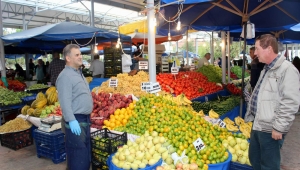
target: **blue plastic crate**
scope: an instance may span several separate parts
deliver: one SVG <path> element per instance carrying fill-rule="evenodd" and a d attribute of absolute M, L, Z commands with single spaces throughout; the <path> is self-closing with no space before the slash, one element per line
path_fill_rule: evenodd
<path fill-rule="evenodd" d="M 59 145 L 54 151 L 52 148 L 48 148 L 47 145 L 40 145 L 36 144 L 37 156 L 38 158 L 43 157 L 49 158 L 52 159 L 53 163 L 57 164 L 58 163 L 62 162 L 66 160 L 66 153 L 65 146 L 63 145 Z"/>
<path fill-rule="evenodd" d="M 64 144 L 64 134 L 61 130 L 57 130 L 49 133 L 47 132 L 41 131 L 37 129 L 35 130 L 34 131 L 35 142 L 37 143 L 40 144 L 48 145 L 49 148 L 53 148 L 57 146 L 57 145 Z"/>
<path fill-rule="evenodd" d="M 230 161 L 230 170 L 253 170 L 253 167 L 252 167 L 248 165 L 242 164 L 235 162 Z"/>

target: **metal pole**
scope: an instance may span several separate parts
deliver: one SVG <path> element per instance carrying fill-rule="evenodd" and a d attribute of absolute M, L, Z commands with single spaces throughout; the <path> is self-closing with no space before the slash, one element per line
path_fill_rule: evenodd
<path fill-rule="evenodd" d="M 90 24 L 93 28 L 94 26 L 94 0 L 91 0 L 91 13 L 90 17 L 91 16 L 90 20 L 91 22 Z"/>
<path fill-rule="evenodd" d="M 212 31 L 211 38 L 211 46 L 210 50 L 211 54 L 211 58 L 210 61 L 211 59 L 211 64 L 214 64 L 214 42 L 213 33 Z"/>
<path fill-rule="evenodd" d="M 242 89 L 240 105 L 240 117 L 242 117 L 243 107 L 244 97 L 243 93 L 244 89 L 244 84 L 245 72 L 245 68 L 246 52 L 246 45 L 247 29 L 247 22 L 244 22 L 244 42 L 243 57 L 242 72 Z"/>
<path fill-rule="evenodd" d="M 155 16 L 154 11 L 155 13 L 153 6 L 154 8 L 154 0 L 147 0 L 147 9 L 148 31 L 148 51 L 149 59 L 148 57 L 149 73 L 149 78 L 150 82 L 156 82 L 156 56 L 155 39 L 155 31 L 154 20 Z"/>
<path fill-rule="evenodd" d="M 26 22 L 25 18 L 25 14 L 22 15 L 23 23 L 23 31 L 26 30 L 26 23 L 24 22 Z"/>
<path fill-rule="evenodd" d="M 6 79 L 6 71 L 5 64 L 5 60 L 4 56 L 5 58 L 4 45 L 2 39 L 0 38 L 0 63 L 2 65 L 1 76 L 1 77 L 5 77 Z M 4 34 L 3 33 L 3 30 L 2 17 L 0 19 L 0 37 Z M 1 0 L 0 1 L 0 11 L 1 17 L 2 15 L 2 13 Z"/>
<path fill-rule="evenodd" d="M 228 83 L 230 83 L 230 57 L 231 59 L 230 52 L 230 44 L 231 46 L 230 41 L 230 33 L 228 30 L 227 35 L 227 52 L 228 56 L 227 54 L 228 59 L 227 62 L 228 66 L 227 69 L 228 67 L 227 73 L 228 71 Z"/>
<path fill-rule="evenodd" d="M 223 31 L 221 31 L 221 37 L 222 41 L 221 39 L 222 44 L 221 48 L 222 58 L 222 64 L 221 62 L 222 68 L 222 83 L 226 84 L 226 53 L 225 48 L 226 44 L 225 41 L 226 43 L 225 38 L 226 38 L 225 36 L 225 32 Z"/>
<path fill-rule="evenodd" d="M 189 67 L 189 61 L 188 48 L 188 30 L 187 28 L 186 35 L 186 54 L 187 64 Z"/>
<path fill-rule="evenodd" d="M 195 38 L 195 45 L 196 51 L 196 55 L 198 55 L 198 47 L 197 38 Z"/>

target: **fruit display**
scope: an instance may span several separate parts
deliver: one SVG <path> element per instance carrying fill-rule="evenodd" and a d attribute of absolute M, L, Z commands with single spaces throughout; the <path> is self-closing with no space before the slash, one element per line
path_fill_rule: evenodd
<path fill-rule="evenodd" d="M 141 83 L 145 82 L 149 82 L 149 77 L 147 73 L 143 71 L 139 71 L 136 75 L 132 76 L 129 76 L 129 75 L 125 73 L 121 74 L 117 74 L 118 84 L 119 85 L 115 88 L 116 87 L 109 87 L 109 81 L 103 82 L 100 87 L 96 87 L 91 91 L 96 93 L 100 92 L 113 93 L 118 93 L 124 95 L 129 94 L 133 94 L 138 97 L 143 96 L 141 95 L 146 94 L 146 92 L 141 90 Z"/>
<path fill-rule="evenodd" d="M 147 130 L 144 135 L 143 135 L 139 138 L 137 138 L 135 142 L 128 141 L 127 144 L 120 148 L 118 150 L 114 156 L 112 158 L 112 163 L 116 166 L 123 169 L 142 169 L 148 167 L 153 166 L 158 163 L 162 158 L 167 164 L 172 165 L 173 161 L 170 155 L 171 154 L 173 154 L 166 147 L 170 144 L 165 144 L 167 140 L 163 137 L 158 136 L 158 133 L 154 131 L 150 134 Z M 176 167 L 173 164 L 174 168 Z M 150 168 L 154 168 L 156 167 L 152 167 Z"/>
<path fill-rule="evenodd" d="M 201 73 L 193 72 L 179 72 L 175 77 L 173 74 L 167 73 L 161 73 L 157 76 L 157 80 L 160 84 L 162 89 L 167 92 L 174 94 L 177 96 L 181 94 L 184 94 L 188 99 L 192 99 L 201 96 L 214 93 L 220 90 L 222 90 L 223 87 L 218 86 L 216 83 L 212 82 L 208 82 L 208 78 Z"/>
<path fill-rule="evenodd" d="M 230 71 L 230 78 L 234 80 L 238 79 L 238 78 L 234 73 Z M 226 75 L 228 78 L 228 72 L 227 70 Z"/>
<path fill-rule="evenodd" d="M 60 113 L 56 111 L 59 109 L 55 109 L 55 112 L 53 113 L 55 106 L 57 106 L 59 105 L 58 100 L 58 95 L 55 87 L 51 87 L 46 91 L 46 95 L 41 92 L 38 93 L 35 100 L 31 103 L 31 106 L 27 105 L 26 105 L 21 109 L 21 113 L 24 115 L 34 116 L 35 117 L 40 117 L 42 114 L 42 117 L 45 117 L 49 114 L 46 114 L 50 112 L 48 111 L 51 110 L 51 113 L 56 114 L 60 114 Z M 48 108 L 46 107 L 49 106 Z"/>
<path fill-rule="evenodd" d="M 60 105 L 59 101 L 58 103 L 57 101 L 54 105 L 50 105 L 45 107 L 42 111 L 40 115 L 40 118 L 45 118 L 51 116 L 62 116 L 62 111 Z"/>
<path fill-rule="evenodd" d="M 244 139 L 237 137 L 235 137 L 229 136 L 227 139 L 223 140 L 222 145 L 227 148 L 232 155 L 232 161 L 234 162 L 238 162 L 242 164 L 246 164 L 251 166 L 248 155 L 249 145 L 248 141 Z"/>
<path fill-rule="evenodd" d="M 226 85 L 226 87 L 229 91 L 231 94 L 237 95 L 241 95 L 242 93 L 241 89 L 237 87 L 232 83 L 230 83 Z"/>
<path fill-rule="evenodd" d="M 196 115 L 192 109 L 188 107 L 182 106 L 179 107 L 176 103 L 166 99 L 162 96 L 157 96 L 150 94 L 143 97 L 137 102 L 130 118 L 125 126 L 121 126 L 114 129 L 118 131 L 132 133 L 130 134 L 142 135 L 148 130 L 151 134 L 154 130 L 160 134 L 157 135 L 165 137 L 174 148 L 179 156 L 185 149 L 190 163 L 196 163 L 201 168 L 205 167 L 209 164 L 213 164 L 223 162 L 229 158 L 225 148 L 221 144 L 223 139 L 233 135 L 225 129 L 213 125 L 200 116 Z M 206 147 L 198 152 L 194 147 L 193 143 L 197 138 L 201 138 Z"/>
<path fill-rule="evenodd" d="M 166 95 L 161 95 L 165 98 L 163 99 L 169 100 L 174 102 L 179 106 L 187 106 L 193 103 L 186 97 L 186 96 L 182 94 L 175 97 L 170 94 L 164 94 Z"/>
<path fill-rule="evenodd" d="M 210 113 L 208 114 L 210 118 L 217 119 L 219 119 L 219 114 L 217 113 L 212 109 L 208 112 Z"/>
<path fill-rule="evenodd" d="M 186 164 L 179 163 L 174 167 L 176 168 L 172 168 L 172 166 L 166 165 L 166 164 L 162 166 L 158 166 L 156 169 L 157 170 L 197 170 L 199 169 L 197 164 L 196 163 Z"/>
<path fill-rule="evenodd" d="M 204 114 L 210 115 L 209 114 L 210 110 L 212 110 L 212 109 L 220 116 L 230 111 L 235 107 L 239 105 L 240 98 L 237 96 L 227 96 L 225 97 L 221 97 L 217 98 L 217 100 L 210 101 L 201 103 L 201 102 L 196 101 L 191 104 L 193 108 L 196 112 L 200 112 L 198 111 L 203 110 Z"/>
<path fill-rule="evenodd" d="M 48 88 L 48 85 L 40 84 L 35 84 L 31 85 L 31 86 L 26 89 L 28 90 L 34 90 Z"/>
<path fill-rule="evenodd" d="M 223 119 L 225 120 L 222 120 L 226 123 L 226 127 L 229 131 L 236 132 L 240 131 L 246 138 L 250 138 L 250 135 L 252 127 L 252 122 L 245 123 L 244 119 L 240 118 L 242 117 L 239 117 L 239 116 L 235 118 L 234 121 L 231 120 L 227 117 Z"/>
<path fill-rule="evenodd" d="M 5 106 L 19 104 L 22 102 L 21 98 L 23 98 L 27 96 L 31 96 L 32 94 L 24 92 L 15 92 L 11 90 L 1 87 L 0 88 L 0 105 Z"/>
<path fill-rule="evenodd" d="M 132 105 L 129 104 L 132 103 L 132 95 L 125 96 L 120 94 L 111 94 L 103 92 L 101 92 L 97 94 L 94 92 L 92 92 L 93 104 L 93 112 L 92 110 L 91 117 L 92 127 L 95 128 L 101 129 L 103 125 L 103 123 L 110 115 L 114 114 L 116 110 L 118 110 L 118 114 L 120 109 L 129 107 L 132 108 Z M 119 122 L 110 123 L 111 127 L 115 127 L 116 124 L 113 123 L 117 123 Z M 122 120 L 120 121 L 124 121 L 126 119 Z"/>
<path fill-rule="evenodd" d="M 11 90 L 15 91 L 16 92 L 20 91 L 24 91 L 26 87 L 26 84 L 18 80 L 12 80 L 8 79 L 7 82 L 8 80 L 8 89 Z"/>
<path fill-rule="evenodd" d="M 207 77 L 208 79 L 208 81 L 218 83 L 222 83 L 222 69 L 220 67 L 212 65 L 205 65 L 201 67 L 197 70 L 197 71 L 201 73 Z"/>
<path fill-rule="evenodd" d="M 0 126 L 0 133 L 9 133 L 13 132 L 22 131 L 30 128 L 32 125 L 31 123 L 21 118 L 16 118 L 14 119 L 9 121 L 4 124 L 5 125 Z"/>
<path fill-rule="evenodd" d="M 231 68 L 231 70 L 240 80 L 242 77 L 242 67 L 238 66 L 235 66 Z M 245 72 L 245 78 L 250 76 L 249 73 Z"/>

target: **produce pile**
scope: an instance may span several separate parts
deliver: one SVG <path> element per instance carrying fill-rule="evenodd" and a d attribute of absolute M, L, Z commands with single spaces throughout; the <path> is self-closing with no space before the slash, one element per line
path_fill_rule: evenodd
<path fill-rule="evenodd" d="M 31 96 L 32 94 L 24 92 L 15 92 L 11 90 L 1 87 L 0 88 L 0 105 L 6 106 L 11 105 L 19 104 L 23 102 L 22 101 L 21 99 L 27 96 Z"/>
<path fill-rule="evenodd" d="M 157 80 L 160 84 L 162 89 L 167 92 L 169 92 L 176 95 L 177 96 L 181 94 L 184 94 L 188 99 L 192 99 L 201 96 L 217 92 L 217 91 L 222 90 L 222 87 L 217 85 L 216 83 L 206 81 L 208 80 L 206 76 L 205 77 L 202 73 L 192 72 L 179 72 L 175 77 L 173 74 L 167 73 L 161 73 L 157 76 Z"/>
<path fill-rule="evenodd" d="M 209 65 L 205 65 L 201 67 L 198 70 L 198 72 L 202 73 L 204 75 L 208 78 L 208 81 L 218 83 L 222 83 L 222 70 L 219 66 Z"/>
<path fill-rule="evenodd" d="M 226 87 L 229 91 L 231 94 L 237 95 L 241 95 L 242 93 L 241 89 L 237 87 L 235 87 L 237 86 L 232 83 L 230 83 L 226 85 Z"/>
<path fill-rule="evenodd" d="M 242 132 L 242 133 L 246 138 L 250 138 L 251 131 L 252 127 L 252 122 L 245 123 L 244 119 L 243 119 L 239 116 L 235 118 L 234 121 L 233 121 L 226 117 L 223 121 L 226 123 L 226 127 L 229 131 L 234 132 L 238 132 L 238 131 Z"/>
<path fill-rule="evenodd" d="M 47 113 L 51 114 L 52 113 L 54 109 L 54 107 L 52 107 L 52 105 L 57 106 L 58 104 L 58 95 L 55 87 L 53 86 L 46 91 L 46 95 L 41 92 L 38 93 L 36 98 L 37 99 L 32 102 L 31 106 L 26 105 L 21 109 L 21 113 L 24 115 L 27 115 L 36 117 L 40 117 L 41 115 L 42 114 L 42 117 L 45 117 L 46 115 L 44 111 L 43 115 L 42 113 L 44 109 L 46 112 Z M 50 109 L 49 108 L 45 108 L 50 105 Z M 47 110 L 51 110 L 51 113 L 50 113 Z"/>
<path fill-rule="evenodd" d="M 26 89 L 28 90 L 35 90 L 48 88 L 48 85 L 40 84 L 33 84 L 35 85 L 31 85 L 31 86 Z"/>
<path fill-rule="evenodd" d="M 242 67 L 238 66 L 235 66 L 231 68 L 231 70 L 240 80 L 242 77 Z M 245 72 L 245 77 L 249 77 L 250 76 L 249 73 Z"/>
<path fill-rule="evenodd" d="M 19 91 L 24 91 L 26 87 L 26 86 L 27 85 L 22 82 L 18 80 L 15 80 L 7 79 L 8 85 L 8 89 L 11 90 L 18 92 Z M 0 79 L 0 86 L 6 88 L 4 85 L 4 84 Z"/>
<path fill-rule="evenodd" d="M 220 116 L 230 111 L 235 107 L 239 105 L 240 99 L 238 96 L 227 96 L 225 97 L 220 97 L 216 100 L 205 102 L 202 103 L 197 101 L 193 102 L 192 101 L 192 106 L 195 111 L 198 112 L 201 110 L 203 110 L 204 114 L 209 114 L 209 111 L 213 109 L 216 113 L 220 115 Z"/>
<path fill-rule="evenodd" d="M 249 144 L 247 140 L 239 138 L 240 137 L 234 137 L 230 136 L 225 140 L 223 140 L 222 145 L 229 150 L 229 151 L 232 155 L 232 161 L 234 162 L 238 162 L 242 164 L 246 164 L 251 166 L 248 155 L 249 148 Z"/>
<path fill-rule="evenodd" d="M 21 118 L 16 118 L 14 119 L 9 121 L 4 124 L 5 125 L 0 126 L 0 133 L 7 133 L 21 131 L 28 129 L 33 125 L 29 122 Z"/>
<path fill-rule="evenodd" d="M 179 156 L 185 149 L 190 163 L 196 163 L 202 169 L 204 165 L 220 163 L 225 161 L 228 157 L 225 147 L 222 146 L 222 140 L 228 138 L 226 137 L 232 135 L 227 129 L 214 126 L 201 117 L 195 114 L 193 110 L 188 107 L 180 106 L 173 102 L 165 99 L 161 96 L 157 96 L 149 94 L 149 95 L 143 97 L 137 102 L 130 118 L 125 126 L 118 127 L 114 129 L 118 131 L 132 133 L 132 134 L 141 135 L 148 131 L 151 133 L 155 131 L 159 133 L 158 135 L 167 138 L 169 143 L 173 146 Z M 199 152 L 197 152 L 193 144 L 194 140 L 201 138 L 206 147 Z"/>
<path fill-rule="evenodd" d="M 119 93 L 123 95 L 129 94 L 133 94 L 138 97 L 139 97 L 146 93 L 145 91 L 141 91 L 141 83 L 144 82 L 149 82 L 149 77 L 147 73 L 143 71 L 139 71 L 136 75 L 132 76 L 130 76 L 127 74 L 126 73 L 120 74 L 117 75 L 118 85 L 116 88 L 112 87 L 109 87 L 109 81 L 103 82 L 100 87 L 96 87 L 91 91 L 96 93 L 98 92 L 115 93 Z M 111 77 L 114 78 L 116 77 Z"/>
<path fill-rule="evenodd" d="M 93 92 L 92 91 L 93 105 L 93 110 L 91 114 L 91 119 L 92 125 L 91 125 L 93 128 L 102 129 L 103 123 L 106 120 L 113 114 L 119 113 L 121 108 L 122 114 L 124 108 L 128 108 L 129 106 L 133 107 L 132 100 L 132 96 L 130 95 L 126 96 L 119 94 L 111 94 L 103 92 L 101 92 L 97 94 Z M 110 127 L 113 128 L 117 125 L 119 125 L 123 122 L 127 122 L 128 116 L 127 119 L 123 119 L 126 117 L 121 117 L 120 121 L 112 122 Z"/>

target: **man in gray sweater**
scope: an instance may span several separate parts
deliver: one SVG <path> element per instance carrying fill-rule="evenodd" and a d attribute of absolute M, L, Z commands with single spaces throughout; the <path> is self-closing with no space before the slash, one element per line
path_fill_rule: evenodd
<path fill-rule="evenodd" d="M 66 64 L 65 68 L 63 70 L 59 75 L 56 82 L 56 86 L 58 91 L 58 95 L 65 123 L 63 126 L 65 126 L 65 136 L 67 160 L 67 165 L 69 169 L 74 170 L 88 170 L 90 167 L 90 157 L 91 153 L 90 138 L 90 113 L 92 112 L 93 104 L 92 98 L 87 81 L 85 79 L 80 68 L 82 64 L 82 56 L 78 46 L 74 44 L 69 44 L 64 48 L 63 53 Z"/>

